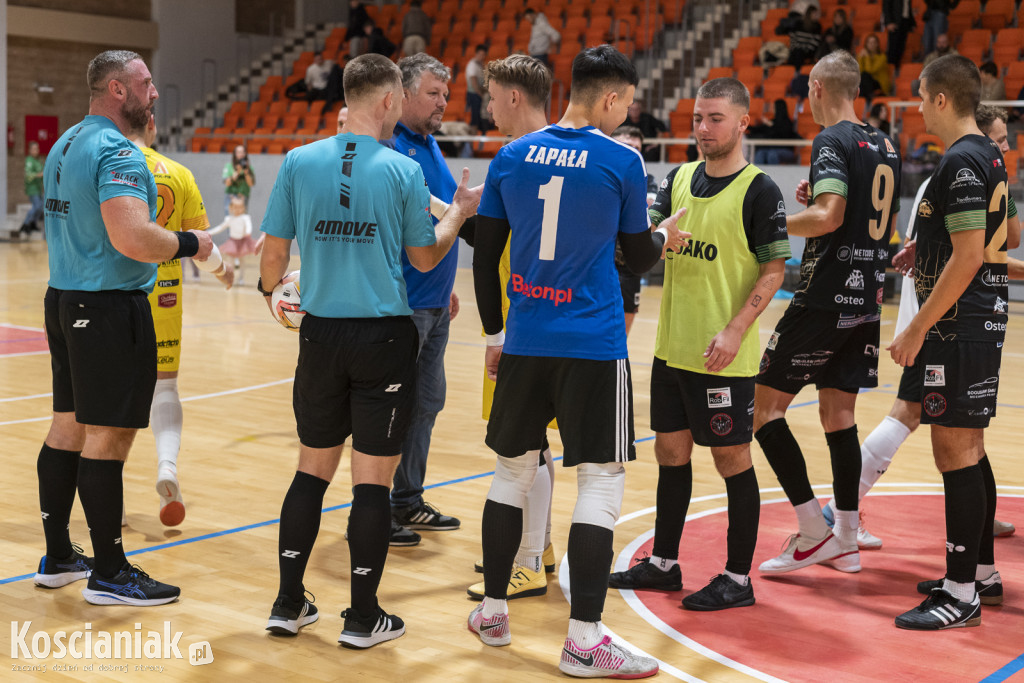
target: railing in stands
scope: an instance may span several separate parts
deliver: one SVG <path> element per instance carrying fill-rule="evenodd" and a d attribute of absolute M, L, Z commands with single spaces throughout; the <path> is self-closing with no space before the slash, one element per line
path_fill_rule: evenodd
<path fill-rule="evenodd" d="M 204 58 L 201 63 L 201 101 L 206 102 L 210 100 L 211 96 L 215 99 L 218 86 L 218 65 L 216 60 L 211 58 Z M 204 124 L 209 119 L 208 127 L 213 128 L 217 126 L 216 113 L 215 109 L 208 109 L 203 115 Z M 213 74 L 211 92 L 207 91 L 207 66 L 211 66 Z"/>

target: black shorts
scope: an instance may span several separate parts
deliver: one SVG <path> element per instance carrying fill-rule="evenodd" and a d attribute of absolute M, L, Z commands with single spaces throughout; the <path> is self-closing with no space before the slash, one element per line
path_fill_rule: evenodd
<path fill-rule="evenodd" d="M 875 388 L 878 383 L 878 365 L 880 318 L 879 314 L 849 314 L 791 305 L 786 311 L 769 340 L 761 361 L 756 383 L 795 395 L 805 386 L 813 383 L 817 389 L 836 389 L 857 394 L 860 388 Z"/>
<path fill-rule="evenodd" d="M 546 427 L 556 417 L 563 446 L 563 466 L 573 466 L 583 463 L 625 462 L 635 459 L 635 441 L 630 366 L 627 359 L 603 361 L 573 358 L 543 357 L 502 354 L 499 364 L 494 400 L 487 429 L 486 444 L 502 457 L 517 457 L 543 446 Z"/>
<path fill-rule="evenodd" d="M 690 429 L 694 443 L 706 447 L 721 447 L 750 443 L 753 437 L 754 377 L 725 377 L 672 368 L 663 359 L 655 358 L 652 365 L 650 398 L 651 412 L 651 429 L 660 434 Z"/>
<path fill-rule="evenodd" d="M 985 429 L 996 412 L 1002 347 L 1002 343 L 961 341 L 949 342 L 925 340 L 914 366 L 920 366 L 922 393 L 922 423 L 954 428 Z"/>
<path fill-rule="evenodd" d="M 157 349 L 153 320 L 146 293 L 139 291 L 109 291 L 91 292 L 50 288 L 45 293 L 44 306 L 45 326 L 51 361 L 54 412 L 74 412 L 77 422 L 87 425 L 138 429 L 147 428 L 156 379 Z"/>
<path fill-rule="evenodd" d="M 914 363 L 916 365 L 904 367 L 900 381 L 897 394 L 897 398 L 901 400 L 913 403 L 921 403 L 922 399 L 922 383 L 920 371 L 922 367 L 920 363 Z"/>
<path fill-rule="evenodd" d="M 414 405 L 418 333 L 410 317 L 347 319 L 323 318 L 308 314 L 303 319 L 300 330 L 299 355 L 293 390 L 293 405 L 300 442 L 310 448 L 331 448 L 341 445 L 351 434 L 353 450 L 375 456 L 399 456 L 408 429 Z"/>
<path fill-rule="evenodd" d="M 624 273 L 620 271 L 619 276 L 620 285 L 624 308 L 624 313 L 635 313 L 639 310 L 641 286 L 641 277 Z"/>

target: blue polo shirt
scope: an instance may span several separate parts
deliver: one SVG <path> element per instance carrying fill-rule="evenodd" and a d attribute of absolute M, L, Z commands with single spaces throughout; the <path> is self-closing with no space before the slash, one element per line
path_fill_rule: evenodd
<path fill-rule="evenodd" d="M 141 150 L 125 137 L 111 120 L 103 116 L 90 115 L 62 135 L 49 154 L 44 168 L 45 218 L 50 275 L 49 285 L 57 289 L 90 291 L 137 290 L 152 291 L 158 264 L 133 260 L 117 251 L 111 243 L 101 214 L 100 205 L 109 199 L 124 196 L 134 197 L 148 203 L 151 221 L 155 218 L 157 203 L 157 188 Z"/>
<path fill-rule="evenodd" d="M 434 138 L 417 134 L 400 122 L 396 125 L 394 137 L 384 143 L 399 153 L 417 162 L 421 168 L 431 194 L 447 203 L 451 203 L 458 185 L 451 173 Z M 417 270 L 411 265 L 406 254 L 402 253 L 403 272 L 407 288 L 409 306 L 413 309 L 448 308 L 458 263 L 458 239 L 442 261 L 431 270 L 425 273 Z"/>

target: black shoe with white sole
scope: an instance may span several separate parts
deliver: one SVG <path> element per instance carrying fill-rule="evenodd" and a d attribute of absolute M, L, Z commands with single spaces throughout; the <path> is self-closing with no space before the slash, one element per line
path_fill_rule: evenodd
<path fill-rule="evenodd" d="M 984 580 L 976 580 L 975 585 L 981 604 L 986 605 L 998 605 L 1003 603 L 1003 588 L 1000 573 L 997 571 Z M 917 591 L 922 594 L 927 595 L 935 588 L 942 588 L 944 584 L 944 579 L 924 581 L 917 583 Z"/>
<path fill-rule="evenodd" d="M 165 604 L 177 600 L 180 595 L 180 588 L 154 580 L 138 566 L 126 563 L 116 576 L 108 578 L 99 575 L 95 570 L 91 573 L 86 587 L 82 591 L 83 596 L 87 602 L 97 605 L 121 605 L 148 606 Z"/>
<path fill-rule="evenodd" d="M 977 594 L 972 602 L 963 602 L 940 588 L 935 588 L 921 604 L 896 618 L 895 625 L 902 629 L 930 631 L 981 625 L 981 604 Z"/>
<path fill-rule="evenodd" d="M 461 524 L 460 520 L 451 516 L 442 514 L 437 508 L 427 502 L 423 501 L 417 505 L 402 508 L 396 507 L 392 510 L 393 519 L 399 524 L 408 529 L 415 530 L 432 530 L 436 531 L 455 530 L 459 528 Z"/>
<path fill-rule="evenodd" d="M 357 649 L 365 649 L 381 643 L 401 637 L 405 632 L 404 622 L 397 616 L 388 614 L 378 606 L 376 613 L 368 617 L 363 617 L 353 608 L 345 609 L 340 615 L 345 619 L 343 630 L 339 636 L 338 642 L 345 647 Z"/>
<path fill-rule="evenodd" d="M 275 600 L 270 617 L 265 629 L 277 635 L 296 635 L 300 628 L 318 621 L 319 616 L 318 611 L 312 600 L 304 597 L 301 602 L 291 600 L 288 596 L 281 595 Z"/>
<path fill-rule="evenodd" d="M 39 586 L 49 588 L 56 588 L 64 586 L 75 581 L 89 578 L 94 565 L 93 558 L 85 556 L 81 547 L 76 544 L 72 544 L 72 554 L 67 558 L 59 560 L 45 554 L 40 561 L 37 573 L 34 578 L 34 583 Z"/>

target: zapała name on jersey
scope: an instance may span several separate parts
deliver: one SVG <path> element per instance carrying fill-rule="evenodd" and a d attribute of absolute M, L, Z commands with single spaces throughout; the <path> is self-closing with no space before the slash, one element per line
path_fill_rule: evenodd
<path fill-rule="evenodd" d="M 564 149 L 531 145 L 524 161 L 528 163 L 533 163 L 573 168 L 585 168 L 589 150 Z"/>

